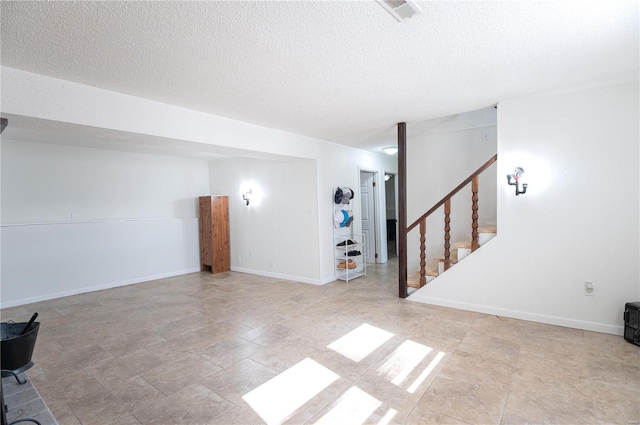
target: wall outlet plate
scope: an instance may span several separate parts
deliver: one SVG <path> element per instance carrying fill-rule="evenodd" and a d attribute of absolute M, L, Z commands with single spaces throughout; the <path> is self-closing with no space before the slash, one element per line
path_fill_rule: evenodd
<path fill-rule="evenodd" d="M 585 281 L 584 284 L 584 295 L 587 296 L 595 296 L 595 286 L 593 282 L 591 281 Z"/>

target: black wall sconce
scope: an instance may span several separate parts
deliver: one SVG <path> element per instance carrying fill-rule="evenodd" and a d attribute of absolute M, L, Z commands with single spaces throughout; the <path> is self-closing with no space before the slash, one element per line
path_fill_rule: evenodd
<path fill-rule="evenodd" d="M 507 180 L 509 185 L 515 185 L 515 193 L 517 197 L 520 194 L 525 194 L 527 189 L 528 184 L 519 182 L 524 172 L 523 168 L 517 166 L 512 173 L 507 175 Z M 522 190 L 519 190 L 521 186 Z"/>
<path fill-rule="evenodd" d="M 242 193 L 242 198 L 245 202 L 246 200 L 246 205 L 248 206 L 250 202 L 250 199 L 252 194 L 252 190 L 251 189 L 243 194 Z"/>

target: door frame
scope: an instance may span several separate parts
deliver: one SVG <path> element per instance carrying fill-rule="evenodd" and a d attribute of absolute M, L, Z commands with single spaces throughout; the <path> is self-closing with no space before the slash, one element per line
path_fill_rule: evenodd
<path fill-rule="evenodd" d="M 394 182 L 394 206 L 396 218 L 395 219 L 395 224 L 396 246 L 396 250 L 395 255 L 398 256 L 399 254 L 398 236 L 399 226 L 399 222 L 397 217 L 398 215 L 398 183 L 397 172 L 389 172 L 385 171 L 383 176 L 389 175 L 393 176 Z M 385 190 L 385 224 L 386 222 L 386 188 Z M 388 252 L 387 254 L 387 260 L 388 258 Z"/>
<path fill-rule="evenodd" d="M 386 263 L 387 261 L 386 241 L 384 245 L 380 243 L 381 233 L 381 224 L 382 220 L 386 220 L 386 210 L 381 213 L 380 202 L 381 197 L 380 194 L 380 174 L 378 170 L 374 170 L 358 166 L 358 188 L 360 191 L 361 183 L 361 172 L 372 173 L 375 184 L 373 188 L 374 228 L 375 243 L 374 250 L 374 254 L 378 254 L 377 258 L 374 258 L 375 263 Z M 362 228 L 362 218 L 360 218 L 360 228 Z M 360 217 L 362 217 L 362 205 L 360 205 L 361 210 Z"/>

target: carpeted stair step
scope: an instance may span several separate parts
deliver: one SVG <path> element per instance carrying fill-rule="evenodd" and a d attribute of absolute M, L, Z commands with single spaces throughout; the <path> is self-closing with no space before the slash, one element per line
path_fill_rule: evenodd
<path fill-rule="evenodd" d="M 455 265 L 458 261 L 458 250 L 456 249 L 451 249 L 450 252 L 450 263 Z M 436 262 L 444 262 L 444 255 L 435 258 Z"/>
<path fill-rule="evenodd" d="M 426 281 L 427 283 L 434 279 L 438 276 L 438 271 L 437 262 L 427 266 L 425 268 Z M 412 276 L 407 279 L 407 286 L 415 288 L 420 288 L 420 270 L 417 270 Z"/>
<path fill-rule="evenodd" d="M 481 246 L 497 235 L 497 230 L 495 226 L 484 226 L 478 228 L 478 237 L 479 245 Z"/>
<path fill-rule="evenodd" d="M 492 225 L 488 225 L 486 226 L 478 227 L 478 233 L 492 233 L 497 234 L 497 227 Z"/>
<path fill-rule="evenodd" d="M 472 246 L 470 237 L 465 240 L 453 243 L 450 253 L 450 267 L 456 264 L 470 254 Z M 427 266 L 425 271 L 427 283 L 434 279 L 444 272 L 444 255 L 434 258 L 435 262 Z M 497 232 L 496 226 L 489 225 L 477 228 L 480 247 L 489 240 L 496 236 Z M 420 288 L 420 272 L 419 270 L 407 279 L 407 286 L 414 288 Z"/>
<path fill-rule="evenodd" d="M 458 251 L 457 249 L 453 249 L 451 250 L 450 251 L 450 267 L 453 267 L 458 261 Z M 439 257 L 435 257 L 436 262 L 437 260 L 439 274 L 441 274 L 445 272 L 444 263 L 444 255 L 443 255 Z"/>

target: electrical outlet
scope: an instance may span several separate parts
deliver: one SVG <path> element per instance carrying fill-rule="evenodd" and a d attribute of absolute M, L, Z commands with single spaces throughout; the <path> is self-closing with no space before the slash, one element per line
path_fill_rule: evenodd
<path fill-rule="evenodd" d="M 242 262 L 242 260 L 241 256 L 238 256 L 238 264 L 240 265 Z"/>
<path fill-rule="evenodd" d="M 584 284 L 584 295 L 587 296 L 595 296 L 595 286 L 593 282 L 591 281 L 585 281 Z"/>
<path fill-rule="evenodd" d="M 274 268 L 274 260 L 270 260 L 269 263 L 270 268 Z"/>
<path fill-rule="evenodd" d="M 75 214 L 73 213 L 69 213 L 69 219 L 71 220 L 75 219 Z"/>
<path fill-rule="evenodd" d="M 483 141 L 488 141 L 489 139 L 489 130 L 484 128 L 482 136 Z"/>
<path fill-rule="evenodd" d="M 254 253 L 253 249 L 250 249 L 249 252 L 249 256 L 252 257 L 253 257 Z"/>

